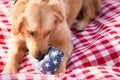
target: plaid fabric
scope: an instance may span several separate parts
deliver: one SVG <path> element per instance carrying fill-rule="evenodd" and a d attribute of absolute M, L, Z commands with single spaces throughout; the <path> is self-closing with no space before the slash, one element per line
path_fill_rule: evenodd
<path fill-rule="evenodd" d="M 77 21 L 72 25 L 71 33 L 74 46 L 74 49 L 70 58 L 67 64 L 67 72 L 58 74 L 59 75 L 44 75 L 39 72 L 35 71 L 35 70 L 32 66 L 32 65 L 35 61 L 34 57 L 33 59 L 29 54 L 26 54 L 24 58 L 21 62 L 19 69 L 18 68 L 19 73 L 13 74 L 0 74 L 0 80 L 11 80 L 9 79 L 16 80 L 32 80 L 30 79 L 39 80 L 82 80 L 94 80 L 96 79 L 101 80 L 108 79 L 106 80 L 111 80 L 120 79 L 120 57 L 119 59 L 120 53 L 120 27 L 120 0 L 102 0 L 102 6 L 101 11 L 97 18 L 90 23 L 84 31 L 79 33 L 75 32 L 74 26 L 76 25 Z M 14 2 L 13 0 L 0 0 L 0 73 L 3 70 L 6 60 L 8 48 L 8 43 L 10 36 L 10 29 L 11 25 L 10 16 L 10 9 Z"/>

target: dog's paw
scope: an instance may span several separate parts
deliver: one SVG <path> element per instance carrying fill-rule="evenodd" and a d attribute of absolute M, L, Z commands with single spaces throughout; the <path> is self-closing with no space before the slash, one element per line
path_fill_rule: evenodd
<path fill-rule="evenodd" d="M 7 70 L 3 70 L 2 73 L 5 74 L 16 73 L 15 71 Z"/>
<path fill-rule="evenodd" d="M 16 70 L 15 69 L 5 68 L 4 68 L 2 72 L 4 74 L 16 73 Z"/>
<path fill-rule="evenodd" d="M 60 64 L 60 65 L 56 71 L 55 74 L 57 74 L 61 73 L 66 72 L 66 65 L 64 65 Z"/>
<path fill-rule="evenodd" d="M 82 32 L 88 24 L 88 22 L 84 21 L 79 21 L 76 26 L 76 31 L 78 32 Z"/>
<path fill-rule="evenodd" d="M 66 68 L 61 68 L 63 69 L 59 69 L 54 73 L 57 74 L 61 73 L 66 72 Z"/>

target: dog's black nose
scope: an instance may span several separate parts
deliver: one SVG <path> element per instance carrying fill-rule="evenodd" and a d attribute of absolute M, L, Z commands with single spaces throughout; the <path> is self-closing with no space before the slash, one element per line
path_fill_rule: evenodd
<path fill-rule="evenodd" d="M 41 54 L 40 52 L 36 54 L 35 57 L 36 59 L 40 61 L 41 60 L 44 58 L 45 54 Z"/>

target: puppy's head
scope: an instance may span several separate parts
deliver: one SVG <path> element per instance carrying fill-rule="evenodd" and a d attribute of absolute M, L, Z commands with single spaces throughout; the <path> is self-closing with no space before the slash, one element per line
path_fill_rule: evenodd
<path fill-rule="evenodd" d="M 59 24 L 64 20 L 64 18 L 60 11 L 58 7 L 54 5 L 54 6 L 48 4 L 48 2 L 44 2 L 44 1 L 39 3 L 34 1 L 35 2 L 32 2 L 28 3 L 26 7 L 25 12 L 18 17 L 18 21 L 17 22 L 18 26 L 14 28 L 13 27 L 12 33 L 16 35 L 20 33 L 25 38 L 27 47 L 28 48 L 31 55 L 36 58 L 40 60 L 43 56 L 44 55 L 47 53 L 48 49 L 48 45 L 50 36 L 51 36 L 56 29 Z"/>

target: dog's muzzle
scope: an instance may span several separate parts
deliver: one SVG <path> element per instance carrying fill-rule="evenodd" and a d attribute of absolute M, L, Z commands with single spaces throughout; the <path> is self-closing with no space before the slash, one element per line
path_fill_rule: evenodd
<path fill-rule="evenodd" d="M 39 61 L 43 59 L 44 59 L 45 56 L 52 48 L 53 47 L 48 46 L 48 48 L 47 53 L 45 51 L 46 54 L 43 54 L 40 50 L 35 56 L 35 58 Z"/>

